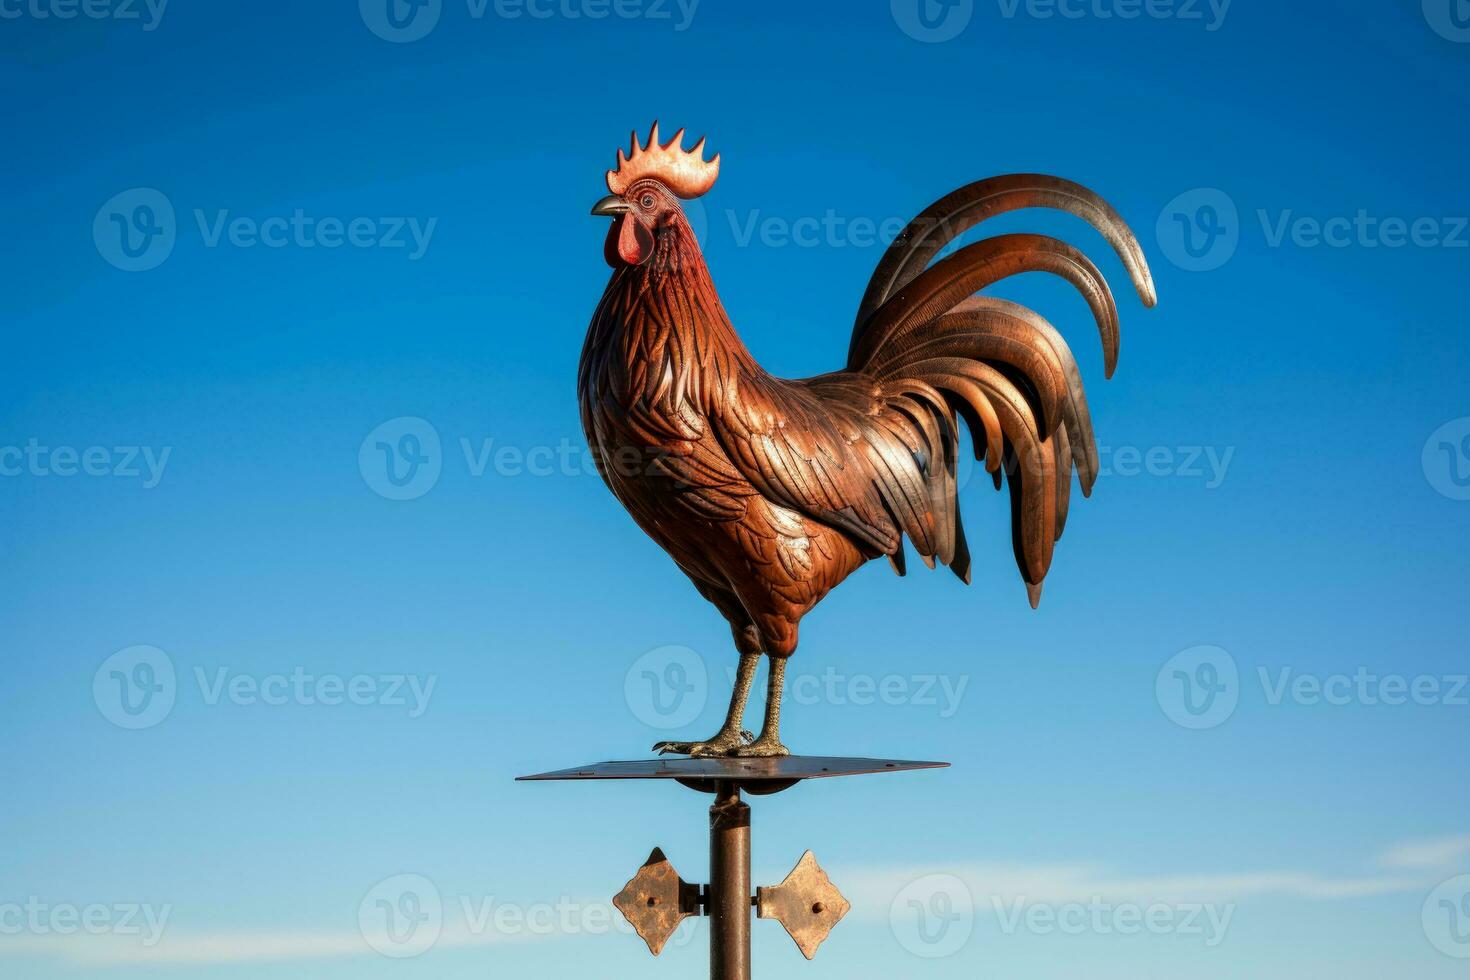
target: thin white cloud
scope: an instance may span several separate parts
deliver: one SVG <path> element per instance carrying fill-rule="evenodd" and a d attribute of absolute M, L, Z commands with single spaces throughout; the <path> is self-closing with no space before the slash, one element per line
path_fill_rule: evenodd
<path fill-rule="evenodd" d="M 949 874 L 962 880 L 978 904 L 1008 903 L 1022 899 L 1029 903 L 1055 905 L 1099 901 L 1144 905 L 1227 904 L 1261 896 L 1314 901 L 1343 900 L 1412 891 L 1424 887 L 1423 877 L 1404 875 L 1333 877 L 1301 872 L 1272 872 L 1151 876 L 1129 876 L 1101 866 L 1030 866 L 972 863 L 944 868 L 875 870 L 859 876 L 844 874 L 844 888 L 855 906 L 874 916 L 887 916 L 891 901 L 915 881 L 929 874 Z"/>
<path fill-rule="evenodd" d="M 133 936 L 87 933 L 0 936 L 0 956 L 51 956 L 89 967 L 148 964 L 167 965 L 218 965 L 379 955 L 361 933 L 349 931 L 293 932 L 255 931 L 186 933 L 171 927 L 159 942 L 150 945 Z M 488 918 L 481 921 L 448 921 L 425 951 L 557 939 L 583 934 L 595 934 L 601 927 L 583 922 L 570 928 L 558 927 L 522 926 L 511 929 L 497 928 Z M 606 915 L 596 915 L 595 922 L 606 923 L 605 931 L 631 931 L 608 902 L 602 902 Z M 572 903 L 581 912 L 597 907 L 597 903 Z"/>
<path fill-rule="evenodd" d="M 1380 862 L 1384 867 L 1407 869 L 1444 869 L 1458 862 L 1465 863 L 1465 859 L 1470 858 L 1470 835 L 1458 835 L 1401 843 L 1387 850 L 1380 858 Z"/>
<path fill-rule="evenodd" d="M 1023 899 L 1031 903 L 1058 904 L 1093 902 L 1177 905 L 1195 903 L 1225 904 L 1261 897 L 1314 901 L 1346 900 L 1427 890 L 1447 875 L 1468 870 L 1463 866 L 1470 857 L 1470 834 L 1429 839 L 1399 842 L 1378 855 L 1372 863 L 1385 871 L 1361 875 L 1335 876 L 1295 870 L 1165 875 L 1128 875 L 1103 865 L 1025 865 L 973 862 L 946 867 L 873 869 L 862 875 L 844 875 L 852 884 L 853 904 L 876 916 L 886 915 L 892 899 L 917 880 L 931 874 L 948 874 L 960 879 L 980 904 L 995 904 Z"/>
<path fill-rule="evenodd" d="M 169 964 L 220 964 L 346 956 L 373 953 L 361 936 L 354 934 L 334 934 L 251 932 L 222 933 L 168 935 L 156 945 L 147 945 L 125 936 L 105 935 L 39 935 L 0 941 L 0 954 L 54 956 L 88 966 L 148 963 Z"/>

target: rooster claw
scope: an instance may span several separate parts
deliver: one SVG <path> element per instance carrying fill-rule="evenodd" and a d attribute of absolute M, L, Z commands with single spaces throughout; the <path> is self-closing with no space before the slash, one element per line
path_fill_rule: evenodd
<path fill-rule="evenodd" d="M 657 743 L 653 746 L 653 751 L 660 755 L 676 754 L 688 756 L 692 758 L 729 756 L 738 755 L 742 749 L 755 741 L 755 736 L 746 730 L 733 735 L 722 733 L 706 741 L 685 742 L 665 741 Z"/>

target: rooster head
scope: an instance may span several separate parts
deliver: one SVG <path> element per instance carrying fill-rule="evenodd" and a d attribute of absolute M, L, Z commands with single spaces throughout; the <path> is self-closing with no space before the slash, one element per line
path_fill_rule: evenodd
<path fill-rule="evenodd" d="M 617 169 L 606 172 L 606 182 L 611 193 L 593 207 L 592 214 L 613 217 L 605 243 L 604 254 L 609 265 L 616 269 L 621 263 L 632 266 L 642 265 L 653 256 L 656 237 L 663 230 L 675 227 L 684 220 L 678 199 L 693 199 L 708 191 L 718 177 L 720 158 L 717 153 L 709 162 L 703 159 L 705 139 L 701 138 L 691 150 L 685 152 L 681 145 L 685 130 L 681 128 L 667 143 L 660 143 L 658 123 L 654 122 L 645 147 L 641 145 L 636 131 L 631 135 L 632 152 L 617 151 Z"/>

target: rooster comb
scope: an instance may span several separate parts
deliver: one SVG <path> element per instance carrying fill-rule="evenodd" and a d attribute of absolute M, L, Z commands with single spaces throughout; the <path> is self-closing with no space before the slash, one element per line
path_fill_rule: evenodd
<path fill-rule="evenodd" d="M 636 130 L 631 135 L 631 152 L 626 154 L 620 147 L 617 156 L 617 168 L 606 173 L 607 186 L 612 193 L 621 195 L 635 182 L 646 177 L 657 178 L 679 197 L 686 199 L 699 197 L 710 189 L 718 176 L 720 160 L 719 153 L 707 162 L 703 158 L 705 138 L 701 138 L 690 151 L 684 151 L 681 145 L 686 129 L 680 128 L 667 143 L 659 144 L 659 122 L 654 121 L 646 145 L 641 147 Z"/>

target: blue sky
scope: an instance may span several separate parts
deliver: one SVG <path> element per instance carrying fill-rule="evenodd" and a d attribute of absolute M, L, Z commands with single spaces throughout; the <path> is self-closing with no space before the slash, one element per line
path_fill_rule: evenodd
<path fill-rule="evenodd" d="M 1099 190 L 1139 232 L 1159 286 L 1159 308 L 1142 310 L 1100 237 L 1072 218 L 1024 212 L 985 228 L 1053 233 L 1085 247 L 1114 282 L 1124 324 L 1121 367 L 1108 383 L 1084 304 L 1055 283 L 1022 279 L 998 291 L 1045 313 L 1073 343 L 1089 390 L 1106 470 L 1091 500 L 1076 502 L 1039 611 L 1029 611 L 1009 553 L 1004 499 L 975 479 L 963 495 L 976 581 L 869 566 L 809 615 L 791 674 L 784 740 L 798 752 L 946 759 L 952 770 L 823 782 L 755 803 L 757 882 L 776 883 L 809 846 L 855 906 L 810 967 L 771 922 L 754 926 L 761 977 L 1298 977 L 1462 976 L 1470 945 L 1469 693 L 1463 616 L 1470 506 L 1465 139 L 1470 12 L 1461 0 L 1373 4 L 997 0 L 832 4 L 555 0 L 280 5 L 0 0 L 0 75 L 7 95 L 0 379 L 0 567 L 6 803 L 0 810 L 0 971 L 32 980 L 484 977 L 487 973 L 683 977 L 703 969 L 703 931 L 677 937 L 658 962 L 608 917 L 608 901 L 656 843 L 691 881 L 705 875 L 704 800 L 674 786 L 515 785 L 513 775 L 645 753 L 656 739 L 705 736 L 718 725 L 735 661 L 725 625 L 609 496 L 583 454 L 573 386 L 584 328 L 605 281 L 601 221 L 586 216 L 619 143 L 654 119 L 708 133 L 723 175 L 695 212 L 715 280 L 736 328 L 770 371 L 794 377 L 838 368 L 861 292 L 892 228 L 963 182 L 1013 170 L 1058 173 Z"/>

